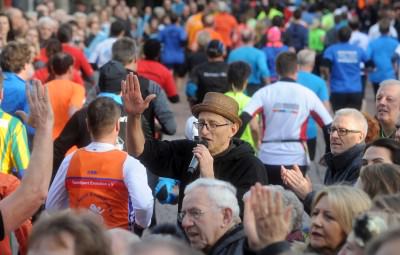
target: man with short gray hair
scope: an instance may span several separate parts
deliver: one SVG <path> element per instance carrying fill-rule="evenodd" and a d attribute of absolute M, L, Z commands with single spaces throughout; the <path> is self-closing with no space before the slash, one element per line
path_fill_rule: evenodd
<path fill-rule="evenodd" d="M 379 136 L 382 138 L 395 138 L 396 128 L 396 123 L 400 116 L 400 81 L 392 79 L 384 81 L 380 83 L 379 88 L 376 95 L 376 119 L 378 120 L 380 127 L 380 131 Z"/>
<path fill-rule="evenodd" d="M 324 185 L 330 185 L 340 183 L 354 184 L 357 180 L 362 164 L 362 158 L 365 147 L 365 139 L 368 129 L 368 125 L 367 121 L 361 112 L 352 108 L 344 108 L 336 112 L 331 127 L 329 128 L 330 140 L 330 152 L 324 155 L 327 168 L 324 180 Z M 312 192 L 312 183 L 308 177 L 303 177 L 298 167 L 296 165 L 293 172 L 283 168 L 281 172 L 284 183 L 287 185 L 302 199 L 307 210 L 311 204 L 314 192 Z"/>
<path fill-rule="evenodd" d="M 242 254 L 245 241 L 245 234 L 242 226 L 240 222 L 238 201 L 236 197 L 236 188 L 228 182 L 214 179 L 200 178 L 188 185 L 184 192 L 185 195 L 183 200 L 182 209 L 179 215 L 179 219 L 192 247 L 201 250 L 207 254 L 216 254 L 220 255 L 229 254 Z"/>

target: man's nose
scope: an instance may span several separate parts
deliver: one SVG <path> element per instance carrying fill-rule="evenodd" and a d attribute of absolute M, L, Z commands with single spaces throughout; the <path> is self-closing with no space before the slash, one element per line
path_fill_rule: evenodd
<path fill-rule="evenodd" d="M 377 99 L 378 105 L 385 104 L 386 104 L 386 99 L 383 97 L 379 99 Z"/>
<path fill-rule="evenodd" d="M 338 130 L 332 130 L 330 133 L 330 137 L 339 137 L 338 132 Z"/>
<path fill-rule="evenodd" d="M 186 214 L 183 218 L 181 224 L 184 229 L 186 228 L 194 225 L 193 220 Z"/>

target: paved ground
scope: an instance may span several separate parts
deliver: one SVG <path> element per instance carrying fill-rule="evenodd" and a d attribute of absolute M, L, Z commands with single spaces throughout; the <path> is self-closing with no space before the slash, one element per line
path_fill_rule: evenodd
<path fill-rule="evenodd" d="M 184 89 L 181 89 L 180 94 L 181 102 L 177 104 L 171 104 L 171 107 L 175 114 L 178 126 L 177 133 L 173 136 L 165 136 L 164 139 L 167 140 L 171 140 L 180 138 L 184 138 L 184 130 L 186 119 L 191 115 L 189 107 L 185 96 Z M 316 162 L 312 162 L 309 172 L 310 177 L 314 185 L 318 188 L 321 184 L 325 173 L 325 169 L 323 166 L 319 165 L 317 160 L 320 159 L 323 154 L 325 146 L 323 139 L 320 132 L 318 140 L 316 156 Z M 157 216 L 158 222 L 176 222 L 177 206 L 163 205 L 157 204 L 156 206 Z M 367 86 L 365 100 L 363 106 L 363 110 L 371 114 L 371 115 L 375 114 L 374 105 L 374 98 L 373 91 L 371 86 Z"/>

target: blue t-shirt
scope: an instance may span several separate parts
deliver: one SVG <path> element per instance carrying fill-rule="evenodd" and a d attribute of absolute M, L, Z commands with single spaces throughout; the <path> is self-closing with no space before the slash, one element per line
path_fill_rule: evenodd
<path fill-rule="evenodd" d="M 324 53 L 323 58 L 329 60 L 331 63 L 330 81 L 331 93 L 357 93 L 362 91 L 362 87 L 360 73 L 360 63 L 366 61 L 367 59 L 366 53 L 360 47 L 346 43 L 337 43 L 327 48 Z"/>
<path fill-rule="evenodd" d="M 374 83 L 379 83 L 387 79 L 394 79 L 396 78 L 394 69 L 392 63 L 396 55 L 395 51 L 399 44 L 397 40 L 387 35 L 383 35 L 369 43 L 367 51 L 367 57 L 373 61 L 375 65 L 374 71 L 369 74 L 369 80 Z"/>
<path fill-rule="evenodd" d="M 4 72 L 3 93 L 3 99 L 1 103 L 1 108 L 6 112 L 14 116 L 16 111 L 21 110 L 29 114 L 29 107 L 28 102 L 26 97 L 26 93 L 25 86 L 26 82 L 14 73 L 8 72 Z"/>
<path fill-rule="evenodd" d="M 327 86 L 325 81 L 318 76 L 314 74 L 306 72 L 300 71 L 299 71 L 297 75 L 297 82 L 302 85 L 308 88 L 314 92 L 322 102 L 327 101 L 329 100 L 329 96 Z M 309 118 L 307 126 L 307 138 L 310 139 L 317 137 L 317 126 L 315 121 L 311 118 Z"/>
<path fill-rule="evenodd" d="M 1 107 L 3 111 L 15 116 L 15 112 L 19 110 L 23 111 L 29 115 L 29 105 L 27 100 L 25 87 L 26 81 L 22 79 L 14 73 L 8 72 L 3 72 L 4 79 L 3 84 L 3 99 L 1 103 Z M 34 134 L 34 129 L 31 127 L 26 125 L 27 130 L 29 134 Z"/>
<path fill-rule="evenodd" d="M 174 24 L 166 26 L 159 34 L 158 37 L 163 46 L 161 54 L 161 62 L 167 65 L 174 64 L 180 64 L 184 63 L 184 50 L 183 43 L 187 38 L 186 31 L 181 27 Z"/>
<path fill-rule="evenodd" d="M 243 61 L 249 64 L 251 68 L 251 73 L 248 80 L 248 83 L 251 84 L 263 85 L 264 83 L 263 78 L 269 78 L 270 74 L 267 66 L 265 54 L 260 50 L 250 46 L 242 46 L 230 52 L 228 59 L 228 64 L 237 61 Z"/>
<path fill-rule="evenodd" d="M 270 72 L 271 79 L 276 80 L 277 80 L 278 76 L 275 69 L 275 62 L 276 58 L 281 52 L 285 52 L 289 50 L 288 46 L 284 45 L 281 47 L 272 47 L 266 46 L 262 48 L 262 50 L 264 53 L 266 57 L 267 61 L 267 65 Z"/>

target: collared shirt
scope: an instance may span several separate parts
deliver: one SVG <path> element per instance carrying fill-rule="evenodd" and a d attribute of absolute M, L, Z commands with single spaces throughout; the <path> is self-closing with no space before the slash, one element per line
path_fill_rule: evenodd
<path fill-rule="evenodd" d="M 24 170 L 28 167 L 30 156 L 27 140 L 26 130 L 23 124 L 16 118 L 4 112 L 0 108 L 0 152 L 0 162 L 1 172 L 9 174 L 16 169 L 18 172 L 18 176 L 22 176 Z"/>
<path fill-rule="evenodd" d="M 135 223 L 143 227 L 147 227 L 150 223 L 153 210 L 153 198 L 151 188 L 148 186 L 146 169 L 139 161 L 128 155 L 123 165 L 123 170 L 124 182 L 128 190 L 130 203 L 129 207 L 134 211 Z M 65 181 L 71 159 L 74 154 L 73 152 L 65 158 L 60 167 L 50 188 L 46 204 L 46 209 L 51 210 L 58 210 L 70 207 L 69 206 L 69 200 Z M 104 152 L 114 150 L 116 149 L 115 145 L 104 143 L 93 142 L 86 146 L 84 150 L 95 152 Z M 129 216 L 127 214 L 127 222 Z"/>

